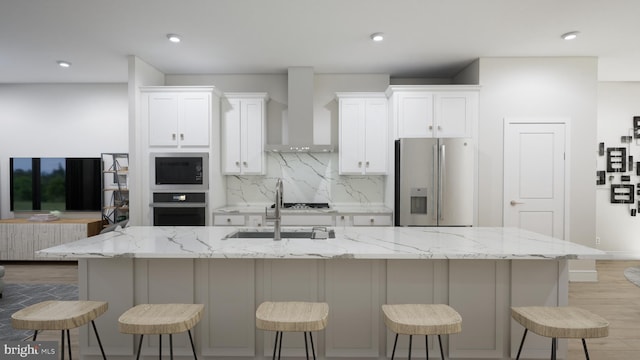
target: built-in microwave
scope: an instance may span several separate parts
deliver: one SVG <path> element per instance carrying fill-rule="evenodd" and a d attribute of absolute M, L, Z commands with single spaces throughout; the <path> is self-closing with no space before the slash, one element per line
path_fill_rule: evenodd
<path fill-rule="evenodd" d="M 152 153 L 150 161 L 151 167 L 151 187 L 155 190 L 178 190 L 182 191 L 189 190 L 208 190 L 209 184 L 208 185 L 209 160 L 208 153 Z"/>

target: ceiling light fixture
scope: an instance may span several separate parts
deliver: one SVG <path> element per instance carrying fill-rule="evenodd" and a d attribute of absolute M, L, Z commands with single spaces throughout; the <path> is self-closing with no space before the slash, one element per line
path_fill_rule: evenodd
<path fill-rule="evenodd" d="M 370 35 L 370 38 L 375 42 L 379 42 L 384 40 L 384 35 L 385 34 L 377 32 L 379 33 L 374 33 Z"/>
<path fill-rule="evenodd" d="M 63 68 L 67 68 L 71 67 L 71 62 L 60 60 L 61 61 L 57 61 L 58 66 L 62 67 Z"/>
<path fill-rule="evenodd" d="M 167 38 L 170 42 L 177 43 L 181 42 L 181 38 L 176 34 L 167 34 Z"/>
<path fill-rule="evenodd" d="M 568 32 L 562 35 L 561 37 L 565 40 L 571 40 L 576 39 L 579 33 L 578 31 L 571 31 L 573 32 Z"/>

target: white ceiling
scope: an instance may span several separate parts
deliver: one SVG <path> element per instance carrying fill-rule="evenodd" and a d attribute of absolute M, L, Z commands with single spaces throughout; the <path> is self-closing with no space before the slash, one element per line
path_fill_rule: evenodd
<path fill-rule="evenodd" d="M 127 82 L 127 56 L 135 55 L 166 74 L 285 73 L 289 66 L 312 66 L 316 73 L 382 73 L 397 77 L 448 78 L 479 57 L 559 56 L 599 56 L 599 80 L 640 80 L 640 1 L 636 0 L 108 0 L 0 0 L 0 83 L 59 82 Z M 568 42 L 561 39 L 560 35 L 573 29 L 582 32 L 578 39 Z M 381 43 L 373 43 L 368 36 L 375 32 L 384 32 L 387 38 Z M 179 44 L 168 43 L 166 33 L 178 33 L 184 40 Z M 69 70 L 56 66 L 56 60 L 68 60 L 74 64 Z"/>

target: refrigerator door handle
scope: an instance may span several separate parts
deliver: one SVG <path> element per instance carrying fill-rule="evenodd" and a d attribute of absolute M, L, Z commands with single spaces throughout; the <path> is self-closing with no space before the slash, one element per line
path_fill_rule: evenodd
<path fill-rule="evenodd" d="M 432 174 L 433 178 L 432 187 L 433 190 L 431 198 L 432 208 L 431 206 L 433 219 L 435 222 L 437 225 L 437 220 L 439 216 L 438 197 L 439 199 L 439 188 L 438 184 L 439 162 L 438 147 L 437 142 L 433 146 L 433 170 Z"/>
<path fill-rule="evenodd" d="M 444 190 L 446 179 L 445 180 L 446 166 L 445 146 L 443 143 L 440 148 L 440 160 L 439 173 L 438 196 L 438 216 L 439 220 L 444 220 L 443 215 L 444 206 L 445 206 L 443 199 Z"/>

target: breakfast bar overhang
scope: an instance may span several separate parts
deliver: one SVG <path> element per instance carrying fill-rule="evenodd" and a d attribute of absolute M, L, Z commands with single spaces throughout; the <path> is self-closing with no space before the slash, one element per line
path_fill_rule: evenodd
<path fill-rule="evenodd" d="M 384 303 L 445 303 L 457 310 L 462 317 L 462 333 L 443 338 L 446 354 L 450 359 L 507 359 L 515 357 L 523 329 L 510 319 L 510 307 L 533 305 L 563 306 L 568 303 L 568 259 L 605 259 L 605 252 L 516 228 L 457 227 L 447 228 L 413 227 L 335 227 L 335 238 L 320 240 L 285 238 L 281 240 L 224 237 L 239 229 L 234 227 L 157 227 L 133 226 L 40 251 L 40 257 L 77 259 L 79 264 L 79 298 L 108 301 L 109 309 L 97 322 L 108 359 L 131 359 L 137 346 L 132 337 L 118 332 L 118 317 L 134 305 L 144 303 L 201 303 L 205 305 L 205 316 L 195 329 L 194 336 L 199 359 L 264 359 L 272 356 L 273 335 L 255 329 L 255 310 L 261 302 L 269 300 L 323 301 L 329 304 L 329 321 L 325 332 L 318 334 L 317 353 L 321 359 L 390 359 L 394 336 L 385 328 L 380 309 Z M 549 358 L 549 341 L 531 334 L 522 353 L 524 358 Z M 98 342 L 88 331 L 81 330 L 80 346 L 83 359 L 101 359 Z M 282 357 L 304 357 L 304 344 L 294 334 L 284 337 Z M 185 359 L 193 357 L 187 336 L 175 335 L 173 344 L 176 358 Z M 158 338 L 146 336 L 142 354 L 147 358 L 157 358 Z M 413 357 L 424 357 L 424 340 L 413 343 Z M 407 342 L 399 341 L 396 356 L 406 356 Z M 566 342 L 561 342 L 560 354 L 566 354 Z M 430 350 L 438 344 L 429 338 Z"/>

